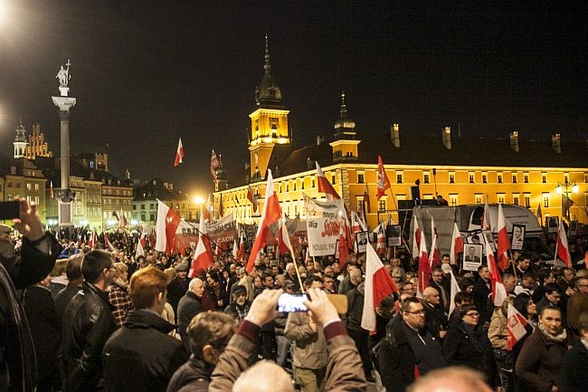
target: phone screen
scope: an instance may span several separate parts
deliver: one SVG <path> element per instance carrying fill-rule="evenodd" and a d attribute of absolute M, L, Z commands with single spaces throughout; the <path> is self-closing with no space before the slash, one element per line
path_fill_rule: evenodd
<path fill-rule="evenodd" d="M 276 308 L 278 312 L 305 312 L 309 309 L 302 303 L 308 299 L 307 294 L 294 294 L 282 293 L 279 298 Z"/>

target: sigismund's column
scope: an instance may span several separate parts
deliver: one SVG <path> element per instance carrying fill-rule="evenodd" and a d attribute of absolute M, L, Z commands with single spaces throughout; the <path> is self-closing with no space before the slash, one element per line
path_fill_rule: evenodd
<path fill-rule="evenodd" d="M 68 61 L 65 69 L 62 65 L 56 77 L 59 81 L 60 96 L 52 96 L 53 104 L 59 108 L 60 126 L 60 146 L 61 168 L 61 194 L 59 200 L 59 226 L 73 226 L 73 202 L 75 198 L 75 194 L 70 189 L 70 151 L 69 124 L 70 110 L 76 103 L 76 98 L 68 97 L 69 91 L 68 83 L 71 78 L 70 72 L 70 59 Z"/>

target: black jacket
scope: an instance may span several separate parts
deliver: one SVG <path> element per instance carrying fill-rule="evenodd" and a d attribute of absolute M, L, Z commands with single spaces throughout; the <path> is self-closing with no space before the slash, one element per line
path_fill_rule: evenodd
<path fill-rule="evenodd" d="M 46 234 L 42 239 L 33 243 L 24 238 L 20 255 L 5 258 L 0 255 L 1 266 L 0 271 L 0 332 L 0 371 L 0 391 L 33 391 L 35 382 L 35 357 L 33 344 L 30 338 L 29 327 L 16 291 L 38 282 L 47 276 L 52 270 L 60 250 L 59 244 L 52 235 Z M 43 241 L 45 246 L 40 246 Z"/>
<path fill-rule="evenodd" d="M 61 326 L 65 312 L 69 303 L 73 298 L 82 288 L 79 286 L 72 283 L 68 283 L 66 287 L 58 293 L 55 299 L 55 307 L 58 317 L 60 327 Z"/>
<path fill-rule="evenodd" d="M 168 335 L 175 327 L 153 312 L 139 309 L 129 311 L 123 327 L 114 332 L 107 342 L 102 353 L 106 391 L 165 391 L 168 383 L 175 370 L 179 368 L 188 358 L 188 354 L 184 348 L 182 342 Z"/>
<path fill-rule="evenodd" d="M 66 366 L 65 370 L 67 379 L 63 386 L 62 392 L 77 391 L 93 391 L 103 387 L 103 370 L 101 354 L 107 340 L 116 329 L 116 322 L 112 312 L 112 307 L 108 301 L 108 295 L 85 281 L 81 291 L 73 297 L 67 308 L 63 319 L 62 332 L 63 355 Z"/>
<path fill-rule="evenodd" d="M 190 351 L 188 338 L 187 329 L 193 317 L 204 311 L 201 299 L 189 290 L 180 300 L 178 306 L 177 318 L 178 322 L 180 336 L 185 346 L 187 351 Z"/>
<path fill-rule="evenodd" d="M 167 298 L 168 302 L 173 308 L 177 319 L 177 315 L 178 305 L 180 300 L 186 293 L 188 289 L 189 285 L 190 279 L 186 278 L 187 279 L 180 279 L 179 277 L 175 277 L 168 285 L 168 289 Z"/>
<path fill-rule="evenodd" d="M 562 364 L 560 390 L 563 392 L 581 392 L 585 391 L 588 385 L 588 351 L 584 345 L 580 340 L 576 340 L 572 349 L 565 354 Z"/>
<path fill-rule="evenodd" d="M 214 370 L 214 366 L 206 363 L 202 360 L 192 355 L 189 360 L 174 373 L 168 385 L 167 392 L 189 391 L 192 392 L 207 392 L 210 382 L 212 371 Z"/>

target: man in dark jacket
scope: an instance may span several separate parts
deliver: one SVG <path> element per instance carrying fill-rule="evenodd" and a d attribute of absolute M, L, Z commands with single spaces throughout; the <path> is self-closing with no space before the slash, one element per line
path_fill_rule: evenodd
<path fill-rule="evenodd" d="M 195 278 L 190 281 L 189 289 L 186 293 L 180 300 L 178 306 L 178 311 L 177 316 L 179 328 L 179 333 L 186 350 L 189 351 L 189 341 L 187 333 L 187 329 L 193 317 L 204 311 L 201 299 L 204 292 L 204 283 L 200 278 Z"/>
<path fill-rule="evenodd" d="M 136 272 L 131 279 L 130 286 L 131 297 L 135 308 L 128 313 L 124 326 L 113 333 L 106 343 L 102 355 L 103 360 L 106 391 L 165 391 L 168 383 L 174 371 L 182 365 L 188 358 L 188 354 L 181 342 L 168 335 L 175 327 L 160 317 L 165 307 L 168 276 L 162 271 L 153 267 L 147 267 Z"/>
<path fill-rule="evenodd" d="M 68 305 L 72 298 L 82 289 L 83 277 L 81 266 L 84 254 L 78 254 L 70 257 L 68 260 L 65 268 L 68 281 L 68 285 L 58 293 L 55 299 L 55 306 L 59 321 L 60 327 L 63 320 L 63 316 Z"/>
<path fill-rule="evenodd" d="M 580 317 L 578 327 L 580 334 L 580 339 L 574 342 L 574 347 L 564 355 L 562 365 L 561 382 L 560 389 L 564 392 L 581 392 L 585 391 L 588 385 L 588 356 L 588 313 L 583 313 Z"/>
<path fill-rule="evenodd" d="M 368 342 L 369 332 L 361 327 L 361 322 L 364 304 L 364 293 L 365 287 L 363 281 L 357 285 L 357 287 L 347 292 L 348 307 L 346 328 L 349 335 L 354 341 L 361 357 L 366 378 L 368 381 L 373 382 L 374 380 L 371 373 L 373 368 L 369 354 L 369 347 Z"/>
<path fill-rule="evenodd" d="M 193 392 L 207 392 L 209 385 L 212 372 L 219 359 L 220 355 L 228 344 L 236 328 L 236 322 L 230 315 L 219 312 L 201 313 L 193 318 L 188 328 L 188 333 L 192 354 L 189 360 L 176 371 L 173 376 L 168 385 L 167 392 L 176 392 L 180 390 L 189 390 Z"/>
<path fill-rule="evenodd" d="M 188 262 L 182 262 L 175 266 L 176 277 L 172 279 L 168 286 L 168 301 L 173 308 L 177 319 L 178 309 L 178 304 L 180 300 L 185 294 L 188 290 L 190 280 L 187 276 L 188 270 Z"/>
<path fill-rule="evenodd" d="M 66 380 L 63 386 L 63 392 L 78 391 L 93 391 L 102 389 L 104 384 L 101 354 L 107 340 L 116 328 L 116 322 L 112 313 L 112 307 L 109 303 L 105 290 L 112 282 L 114 278 L 114 259 L 111 253 L 101 250 L 95 250 L 85 255 L 82 267 L 84 278 L 82 290 L 76 294 L 67 307 L 63 321 L 62 334 L 63 354 L 66 366 L 65 373 Z"/>
<path fill-rule="evenodd" d="M 382 377 L 382 383 L 388 392 L 403 392 L 415 379 L 415 374 L 423 375 L 432 370 L 444 367 L 446 364 L 440 343 L 426 328 L 424 307 L 417 297 L 409 297 L 402 302 L 400 314 L 393 318 L 387 328 L 387 336 L 381 341 L 378 351 L 379 370 Z"/>
<path fill-rule="evenodd" d="M 59 244 L 52 235 L 44 232 L 36 210 L 36 205 L 30 205 L 24 198 L 20 203 L 20 218 L 14 220 L 15 226 L 24 237 L 20 255 L 15 255 L 11 252 L 0 254 L 0 332 L 0 350 L 3 354 L 0 358 L 0 391 L 33 391 L 35 386 L 35 358 L 33 344 L 30 337 L 29 327 L 16 291 L 35 283 L 46 277 L 52 270 L 60 250 Z"/>

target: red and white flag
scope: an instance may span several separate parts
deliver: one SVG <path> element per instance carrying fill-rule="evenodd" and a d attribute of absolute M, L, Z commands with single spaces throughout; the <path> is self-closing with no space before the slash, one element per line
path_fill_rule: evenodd
<path fill-rule="evenodd" d="M 413 213 L 412 218 L 413 235 L 412 238 L 412 257 L 420 257 L 420 250 L 421 232 L 416 215 L 414 214 Z"/>
<path fill-rule="evenodd" d="M 255 213 L 257 212 L 258 206 L 257 198 L 252 189 L 250 185 L 248 185 L 248 192 L 247 196 L 248 200 L 252 203 L 252 212 Z"/>
<path fill-rule="evenodd" d="M 267 183 L 266 187 L 265 200 L 259 225 L 255 240 L 253 245 L 251 251 L 246 268 L 247 272 L 250 272 L 259 256 L 263 248 L 267 244 L 266 236 L 269 226 L 277 222 L 281 217 L 281 210 L 278 198 L 274 188 L 273 179 L 271 169 L 267 169 Z"/>
<path fill-rule="evenodd" d="M 464 249 L 464 243 L 462 238 L 458 227 L 456 222 L 454 222 L 450 252 L 450 264 L 457 265 L 458 258 L 458 254 L 463 253 Z"/>
<path fill-rule="evenodd" d="M 213 148 L 212 150 L 210 168 L 211 177 L 215 183 L 219 180 L 218 179 L 216 173 L 216 169 L 218 169 L 220 165 L 220 162 Z"/>
<path fill-rule="evenodd" d="M 121 207 L 119 214 L 119 229 L 124 230 L 126 227 L 128 223 L 127 218 L 125 217 L 123 209 Z"/>
<path fill-rule="evenodd" d="M 244 237 L 242 233 L 241 232 L 240 237 L 239 245 L 235 259 L 239 261 L 243 261 L 244 259 L 245 252 L 244 243 Z"/>
<path fill-rule="evenodd" d="M 378 161 L 377 184 L 377 200 L 379 201 L 385 194 L 386 190 L 390 188 L 391 184 L 389 180 L 385 171 L 384 164 L 381 156 L 378 156 Z"/>
<path fill-rule="evenodd" d="M 198 243 L 194 252 L 190 269 L 188 274 L 189 278 L 193 278 L 199 275 L 202 271 L 207 269 L 213 262 L 213 256 L 210 241 L 206 235 L 206 227 L 204 219 L 204 215 L 201 208 L 199 227 L 199 234 Z"/>
<path fill-rule="evenodd" d="M 570 252 L 566 233 L 563 225 L 563 221 L 560 220 L 558 229 L 556 246 L 557 248 L 557 255 L 564 263 L 568 268 L 572 268 L 572 261 Z"/>
<path fill-rule="evenodd" d="M 520 341 L 527 333 L 526 327 L 527 325 L 527 321 L 517 309 L 509 302 L 507 313 L 507 329 L 508 333 L 507 344 L 507 350 L 511 351 L 518 341 Z"/>
<path fill-rule="evenodd" d="M 348 243 L 346 239 L 347 235 L 350 234 L 348 230 L 346 230 L 347 226 L 345 218 L 339 218 L 339 239 L 337 243 L 338 247 L 339 257 L 339 262 L 341 266 L 345 263 L 349 255 Z"/>
<path fill-rule="evenodd" d="M 318 191 L 326 194 L 327 200 L 340 199 L 340 197 L 329 181 L 328 181 L 319 164 L 316 160 L 317 177 Z"/>
<path fill-rule="evenodd" d="M 385 268 L 371 244 L 368 243 L 366 254 L 366 275 L 365 282 L 364 303 L 361 322 L 361 327 L 372 332 L 376 329 L 376 317 L 375 310 L 382 300 L 387 297 L 392 295 L 392 293 L 398 292 L 398 288 Z"/>
<path fill-rule="evenodd" d="M 488 200 L 488 195 L 486 195 L 485 205 L 481 223 L 481 229 L 483 230 L 492 231 L 492 224 L 490 216 L 490 210 Z"/>
<path fill-rule="evenodd" d="M 285 213 L 280 221 L 278 236 L 278 247 L 280 254 L 285 254 L 289 252 L 292 254 L 294 253 L 291 243 L 289 233 L 287 229 Z"/>
<path fill-rule="evenodd" d="M 503 271 L 508 268 L 509 262 L 508 251 L 511 247 L 510 241 L 506 227 L 506 220 L 503 211 L 502 203 L 498 203 L 498 218 L 497 222 L 498 234 L 497 233 L 498 241 L 498 265 L 501 269 Z"/>
<path fill-rule="evenodd" d="M 143 235 L 142 233 L 137 243 L 135 254 L 135 258 L 139 257 L 140 256 L 145 256 L 144 246 L 145 242 L 144 234 Z"/>
<path fill-rule="evenodd" d="M 178 146 L 177 149 L 174 162 L 174 167 L 176 167 L 183 163 L 184 151 L 182 143 L 181 138 L 179 138 Z"/>
<path fill-rule="evenodd" d="M 492 294 L 493 304 L 498 307 L 502 306 L 503 302 L 507 297 L 507 293 L 502 281 L 501 275 L 496 262 L 494 254 L 490 245 L 488 241 L 485 241 L 485 250 L 487 259 L 487 263 L 490 274 Z"/>
<path fill-rule="evenodd" d="M 421 296 L 425 288 L 429 287 L 430 283 L 431 275 L 431 270 L 429 256 L 427 250 L 427 248 L 425 236 L 421 236 L 421 239 L 419 245 L 419 253 L 418 276 L 418 291 Z"/>
<path fill-rule="evenodd" d="M 181 219 L 179 214 L 158 199 L 158 205 L 156 227 L 156 241 L 155 250 L 169 254 L 173 253 L 175 242 L 175 234 Z"/>
<path fill-rule="evenodd" d="M 96 246 L 98 239 L 96 232 L 93 230 L 90 236 L 90 238 L 88 242 L 88 246 L 92 249 L 94 249 Z"/>
<path fill-rule="evenodd" d="M 115 253 L 116 249 L 109 240 L 106 234 L 104 234 L 104 239 L 105 249 L 110 251 Z"/>
<path fill-rule="evenodd" d="M 440 251 L 439 250 L 437 242 L 438 242 L 437 230 L 435 225 L 433 216 L 431 216 L 431 226 L 432 244 L 430 252 L 430 257 L 431 267 L 435 267 L 441 265 Z"/>

